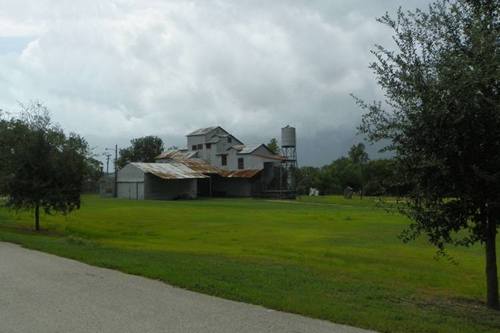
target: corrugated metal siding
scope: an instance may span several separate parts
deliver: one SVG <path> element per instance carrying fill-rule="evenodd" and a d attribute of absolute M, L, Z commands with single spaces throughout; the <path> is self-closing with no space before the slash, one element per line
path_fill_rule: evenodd
<path fill-rule="evenodd" d="M 118 192 L 117 193 L 118 198 L 121 198 L 135 200 L 143 200 L 144 198 L 144 182 L 119 182 L 117 185 Z"/>
<path fill-rule="evenodd" d="M 117 181 L 120 182 L 143 182 L 144 180 L 144 173 L 142 170 L 132 163 L 127 165 L 123 168 L 118 171 L 117 176 Z"/>

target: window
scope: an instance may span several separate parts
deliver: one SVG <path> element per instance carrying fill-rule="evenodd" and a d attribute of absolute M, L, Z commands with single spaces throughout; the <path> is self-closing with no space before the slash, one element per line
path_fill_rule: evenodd
<path fill-rule="evenodd" d="M 232 137 L 230 136 L 228 136 L 227 141 L 229 143 L 233 142 L 232 141 Z"/>
<path fill-rule="evenodd" d="M 197 148 L 198 150 L 202 150 L 203 148 L 203 144 L 198 144 Z"/>
<path fill-rule="evenodd" d="M 238 158 L 238 169 L 244 169 L 244 158 Z"/>
<path fill-rule="evenodd" d="M 206 149 L 210 149 L 211 147 L 211 143 L 206 143 Z"/>
<path fill-rule="evenodd" d="M 193 145 L 192 148 L 192 150 L 197 150 L 197 146 L 195 145 Z"/>
<path fill-rule="evenodd" d="M 221 155 L 221 164 L 222 166 L 226 166 L 227 164 L 227 155 Z"/>

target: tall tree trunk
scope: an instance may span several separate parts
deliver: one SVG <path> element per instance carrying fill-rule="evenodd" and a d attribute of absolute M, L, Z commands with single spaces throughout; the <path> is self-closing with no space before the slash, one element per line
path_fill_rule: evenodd
<path fill-rule="evenodd" d="M 39 219 L 39 204 L 37 203 L 35 207 L 35 230 L 38 231 L 40 230 Z"/>
<path fill-rule="evenodd" d="M 499 297 L 498 280 L 497 269 L 496 246 L 496 224 L 494 219 L 488 216 L 487 226 L 486 249 L 486 267 L 487 289 L 487 304 L 489 308 L 496 309 L 500 309 L 499 302 Z"/>

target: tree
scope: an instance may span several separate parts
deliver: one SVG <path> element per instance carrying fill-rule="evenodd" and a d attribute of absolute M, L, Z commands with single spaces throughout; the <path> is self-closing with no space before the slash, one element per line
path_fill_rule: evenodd
<path fill-rule="evenodd" d="M 364 186 L 365 182 L 364 167 L 366 163 L 367 163 L 369 159 L 368 155 L 365 150 L 365 145 L 362 143 L 358 143 L 357 145 L 353 145 L 350 149 L 348 154 L 349 158 L 353 164 L 357 167 L 359 175 L 360 185 L 359 191 L 361 199 L 363 199 L 363 195 L 365 190 Z"/>
<path fill-rule="evenodd" d="M 362 143 L 358 143 L 357 145 L 353 145 L 350 149 L 348 153 L 348 155 L 351 161 L 355 164 L 363 164 L 367 163 L 369 159 L 368 155 L 365 150 L 365 145 Z"/>
<path fill-rule="evenodd" d="M 164 149 L 164 145 L 162 139 L 156 136 L 147 136 L 143 137 L 137 138 L 131 140 L 131 146 L 124 149 L 120 149 L 120 155 L 117 162 L 118 167 L 121 168 L 131 162 L 144 162 L 149 163 L 155 161 L 155 157 L 161 154 Z"/>
<path fill-rule="evenodd" d="M 18 210 L 29 209 L 34 211 L 35 229 L 40 231 L 40 208 L 48 214 L 55 212 L 66 214 L 80 207 L 80 194 L 82 190 L 82 185 L 87 173 L 89 152 L 87 143 L 84 139 L 73 133 L 67 136 L 60 128 L 52 124 L 47 108 L 39 103 L 33 103 L 27 106 L 22 105 L 22 118 L 3 119 L 0 123 L 0 155 L 0 194 L 7 196 L 6 206 Z"/>
<path fill-rule="evenodd" d="M 84 179 L 83 190 L 85 192 L 92 192 L 94 193 L 98 191 L 99 185 L 99 181 L 104 174 L 103 169 L 103 163 L 93 157 L 89 156 L 86 160 L 86 178 Z"/>
<path fill-rule="evenodd" d="M 313 167 L 306 166 L 304 167 L 295 169 L 295 179 L 297 186 L 297 194 L 308 194 L 311 187 L 312 188 L 319 188 L 320 182 L 319 178 L 320 176 L 320 169 Z"/>
<path fill-rule="evenodd" d="M 411 218 L 412 223 L 403 235 L 405 241 L 411 240 L 424 233 L 442 254 L 447 243 L 468 246 L 478 242 L 484 245 L 486 261 L 487 305 L 491 308 L 499 309 L 496 245 L 496 236 L 500 220 L 500 41 L 499 0 L 447 0 L 434 3 L 426 11 L 404 12 L 399 10 L 395 19 L 387 15 L 378 20 L 392 29 L 397 50 L 390 50 L 378 45 L 374 51 L 377 60 L 371 65 L 387 99 L 384 104 L 380 102 L 368 104 L 358 99 L 359 105 L 366 110 L 360 128 L 372 142 L 388 138 L 392 143 L 386 148 L 393 151 L 401 177 L 410 190 L 402 212 Z"/>
<path fill-rule="evenodd" d="M 295 174 L 297 185 L 297 192 L 300 194 L 308 194 L 311 187 L 319 189 L 321 194 L 339 194 L 343 193 L 345 188 L 349 186 L 357 191 L 363 189 L 364 194 L 373 196 L 386 195 L 398 195 L 406 193 L 406 189 L 399 184 L 394 159 L 386 159 L 368 160 L 363 166 L 353 163 L 352 159 L 344 156 L 321 168 L 307 166 L 296 169 Z"/>
<path fill-rule="evenodd" d="M 359 192 L 362 188 L 362 181 L 361 168 L 359 164 L 354 164 L 350 158 L 343 157 L 334 161 L 327 169 L 332 175 L 332 183 L 336 184 L 338 193 L 342 193 L 346 187 L 350 187 Z"/>
<path fill-rule="evenodd" d="M 268 144 L 267 145 L 268 148 L 275 154 L 279 154 L 280 150 L 280 145 L 279 147 L 278 140 L 276 138 L 272 138 Z"/>
<path fill-rule="evenodd" d="M 364 193 L 367 195 L 372 195 L 397 194 L 401 192 L 396 183 L 395 179 L 396 179 L 394 167 L 394 161 L 390 159 L 379 159 L 377 160 L 369 160 L 363 170 L 364 188 Z"/>

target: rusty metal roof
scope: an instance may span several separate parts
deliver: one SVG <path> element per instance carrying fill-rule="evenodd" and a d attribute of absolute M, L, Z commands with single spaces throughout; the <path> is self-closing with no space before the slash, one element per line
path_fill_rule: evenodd
<path fill-rule="evenodd" d="M 251 178 L 255 176 L 261 172 L 263 170 L 257 169 L 246 169 L 242 170 L 221 170 L 219 173 L 220 176 L 227 178 Z"/>
<path fill-rule="evenodd" d="M 252 178 L 259 174 L 262 170 L 258 169 L 230 170 L 224 170 L 214 167 L 202 160 L 198 159 L 187 159 L 180 161 L 170 161 L 163 163 L 130 163 L 144 172 L 152 174 L 163 179 L 192 179 L 209 178 L 208 174 L 216 174 L 225 178 Z"/>
<path fill-rule="evenodd" d="M 201 178 L 208 178 L 208 174 L 216 174 L 225 178 L 251 178 L 257 175 L 262 169 L 227 170 L 220 169 L 212 165 L 201 159 L 192 157 L 197 153 L 184 150 L 171 150 L 161 154 L 156 159 L 160 161 L 156 163 L 131 163 L 147 173 L 151 173 L 161 178 L 166 179 Z M 280 159 L 279 155 L 275 157 L 269 156 L 262 156 L 264 157 L 274 159 Z"/>
<path fill-rule="evenodd" d="M 143 163 L 133 162 L 132 165 L 140 169 L 145 173 L 149 173 L 163 179 L 192 179 L 207 178 L 209 177 L 198 171 L 194 170 L 182 162 L 155 163 Z"/>
<path fill-rule="evenodd" d="M 190 158 L 192 159 L 187 159 L 179 162 L 184 164 L 195 171 L 198 172 L 205 174 L 219 174 L 222 170 L 218 168 L 213 166 L 201 159 L 195 158 Z"/>
<path fill-rule="evenodd" d="M 168 150 L 155 157 L 155 159 L 165 159 L 182 160 L 191 158 L 196 157 L 197 153 L 196 151 L 178 150 Z"/>
<path fill-rule="evenodd" d="M 165 164 L 180 163 L 188 167 L 194 171 L 200 173 L 212 173 L 217 174 L 220 170 L 201 159 L 193 157 L 197 155 L 197 152 L 190 152 L 182 150 L 172 150 L 163 153 L 156 158 L 157 160 L 161 160 L 157 163 Z"/>

